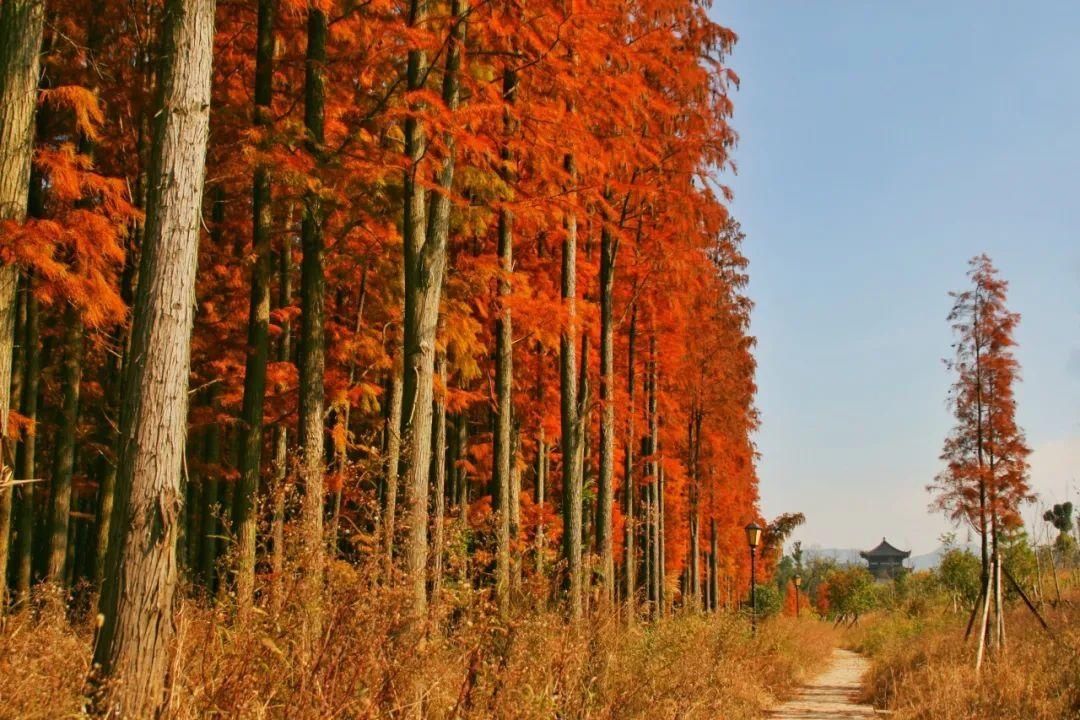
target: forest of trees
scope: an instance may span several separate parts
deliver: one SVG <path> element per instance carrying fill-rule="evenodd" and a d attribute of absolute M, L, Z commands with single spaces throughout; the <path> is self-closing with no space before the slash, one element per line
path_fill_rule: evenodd
<path fill-rule="evenodd" d="M 680 607 L 714 609 L 741 596 L 749 576 L 743 525 L 757 518 L 754 374 L 742 232 L 727 210 L 729 192 L 716 178 L 732 166 L 731 91 L 739 79 L 723 64 L 736 39 L 695 0 L 487 2 L 480 0 L 218 0 L 4 0 L 0 6 L 0 419 L 6 429 L 0 485 L 0 568 L 6 613 L 33 607 L 39 586 L 48 602 L 97 598 L 101 623 L 94 649 L 100 711 L 145 717 L 163 703 L 177 595 L 234 606 L 234 622 L 300 602 L 307 636 L 323 631 L 323 592 L 334 564 L 347 563 L 408 589 L 408 613 L 420 623 L 435 617 L 449 585 L 488 588 L 497 614 L 539 604 L 560 609 L 570 621 L 600 613 L 640 622 Z M 448 563 L 450 540 L 466 543 L 466 563 Z M 298 578 L 302 591 L 285 598 L 286 578 Z"/>

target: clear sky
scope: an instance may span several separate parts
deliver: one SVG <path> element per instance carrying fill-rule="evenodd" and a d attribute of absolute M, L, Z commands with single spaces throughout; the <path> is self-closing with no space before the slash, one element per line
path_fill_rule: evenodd
<path fill-rule="evenodd" d="M 884 536 L 918 554 L 933 549 L 949 522 L 929 512 L 925 486 L 939 469 L 938 454 L 951 420 L 944 401 L 950 379 L 941 361 L 950 351 L 948 290 L 964 288 L 967 259 L 985 250 L 1010 284 L 1010 307 L 1022 314 L 1017 355 L 1023 368 L 1018 415 L 1033 448 L 1032 481 L 1045 503 L 1079 498 L 1080 471 L 1080 3 L 1070 0 L 1052 2 L 789 0 L 717 0 L 711 13 L 741 37 L 730 63 L 743 80 L 735 96 L 738 174 L 727 178 L 736 195 L 734 211 L 747 234 L 758 363 L 762 506 L 767 517 L 786 511 L 804 511 L 809 521 L 794 536 L 808 545 L 870 548 Z"/>

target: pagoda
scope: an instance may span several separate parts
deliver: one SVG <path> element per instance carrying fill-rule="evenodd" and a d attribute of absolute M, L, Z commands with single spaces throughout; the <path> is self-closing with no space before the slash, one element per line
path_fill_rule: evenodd
<path fill-rule="evenodd" d="M 893 546 L 883 537 L 881 543 L 872 550 L 860 552 L 861 557 L 867 560 L 869 564 L 869 570 L 877 580 L 890 580 L 905 572 L 904 561 L 911 556 L 911 551 L 903 551 Z"/>

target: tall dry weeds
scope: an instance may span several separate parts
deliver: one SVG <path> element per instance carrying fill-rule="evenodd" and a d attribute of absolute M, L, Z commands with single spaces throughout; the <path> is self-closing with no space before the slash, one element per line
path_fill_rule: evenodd
<path fill-rule="evenodd" d="M 879 615 L 854 632 L 850 640 L 854 648 L 868 653 L 873 661 L 866 685 L 867 699 L 893 712 L 896 720 L 1080 720 L 1080 608 L 1065 603 L 1058 608 L 1043 608 L 1056 639 L 1049 638 L 1025 606 L 1012 607 L 1007 614 L 1007 649 L 1003 654 L 993 655 L 978 675 L 974 669 L 974 641 L 963 643 L 966 616 L 939 609 L 917 618 L 898 613 Z"/>
<path fill-rule="evenodd" d="M 784 695 L 829 653 L 833 636 L 827 624 L 782 618 L 764 623 L 755 639 L 743 619 L 729 615 L 686 615 L 629 628 L 614 620 L 569 627 L 559 614 L 544 610 L 523 610 L 503 622 L 488 602 L 487 592 L 452 587 L 444 599 L 439 623 L 419 630 L 405 612 L 409 599 L 401 589 L 386 587 L 342 562 L 334 567 L 327 591 L 327 622 L 310 663 L 301 662 L 298 603 L 294 599 L 277 618 L 258 612 L 245 627 L 236 627 L 229 606 L 185 599 L 177 611 L 178 632 L 168 717 L 180 720 L 210 717 L 249 718 L 476 718 L 687 718 L 738 720 L 756 718 L 775 695 Z M 82 684 L 90 658 L 93 618 L 71 621 L 56 612 L 11 616 L 0 633 L 0 716 L 14 718 L 78 717 L 83 703 Z"/>

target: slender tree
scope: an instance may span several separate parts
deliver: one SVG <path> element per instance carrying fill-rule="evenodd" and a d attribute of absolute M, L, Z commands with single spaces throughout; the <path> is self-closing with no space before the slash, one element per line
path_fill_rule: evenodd
<path fill-rule="evenodd" d="M 304 492 L 302 508 L 302 553 L 306 633 L 309 642 L 322 634 L 321 601 L 324 566 L 323 511 L 324 497 L 324 378 L 326 354 L 325 341 L 325 290 L 323 225 L 325 217 L 322 198 L 316 189 L 305 194 L 302 225 L 300 375 L 300 430 L 301 464 L 300 471 Z M 327 17 L 324 10 L 313 4 L 308 7 L 307 48 L 305 62 L 305 122 L 308 150 L 316 158 L 322 157 L 325 140 L 325 129 Z"/>
<path fill-rule="evenodd" d="M 613 603 L 615 594 L 615 575 L 612 513 L 614 500 L 615 428 L 614 328 L 613 312 L 615 265 L 618 243 L 610 228 L 605 225 L 601 232 L 600 263 L 600 382 L 599 389 L 601 413 L 600 431 L 599 476 L 597 499 L 597 532 L 601 579 L 601 596 L 607 605 Z"/>
<path fill-rule="evenodd" d="M 500 612 L 508 612 L 511 580 L 511 544 L 517 539 L 512 537 L 512 502 L 511 481 L 512 467 L 515 461 L 512 444 L 513 404 L 513 347 L 511 310 L 507 303 L 511 292 L 511 278 L 513 271 L 513 214 L 506 206 L 500 208 L 498 220 L 498 252 L 500 276 L 498 284 L 499 303 L 503 303 L 496 320 L 495 381 L 496 403 L 495 453 L 494 464 L 495 480 L 493 486 L 498 498 L 498 536 L 496 592 Z M 508 63 L 503 74 L 503 99 L 508 106 L 512 106 L 517 90 L 517 73 Z M 509 185 L 513 180 L 511 151 L 505 142 L 501 155 L 505 166 L 502 172 L 503 178 Z M 505 112 L 504 127 L 508 137 L 513 131 L 513 121 L 509 107 Z"/>
<path fill-rule="evenodd" d="M 243 402 L 240 430 L 240 485 L 236 494 L 237 571 L 236 576 L 237 603 L 241 615 L 246 617 L 253 601 L 257 519 L 255 511 L 261 466 L 263 429 L 263 413 L 269 345 L 272 220 L 270 171 L 265 163 L 258 163 L 254 172 L 252 195 L 253 228 L 252 247 L 254 261 L 252 266 L 248 324 L 248 341 Z M 274 20 L 276 12 L 276 0 L 258 0 L 254 103 L 254 123 L 257 128 L 264 128 L 270 124 L 274 52 Z"/>
<path fill-rule="evenodd" d="M 957 339 L 954 358 L 946 361 L 946 367 L 957 376 L 948 398 L 957 422 L 945 441 L 941 459 L 947 465 L 928 489 L 935 494 L 934 506 L 948 514 L 955 522 L 968 522 L 981 537 L 982 588 L 994 598 L 984 598 L 979 657 L 985 640 L 1004 641 L 1001 616 L 998 538 L 1003 531 L 1021 525 L 1020 504 L 1030 499 L 1027 458 L 1030 453 L 1023 432 L 1016 423 L 1014 387 L 1019 377 L 1019 366 L 1011 350 L 1015 345 L 1013 334 L 1020 317 L 1007 309 L 1007 286 L 985 254 L 970 260 L 970 289 L 952 295 L 955 301 L 948 318 Z M 984 614 L 992 607 L 997 613 L 997 622 L 990 624 Z"/>
<path fill-rule="evenodd" d="M 28 278 L 25 288 L 25 317 L 22 350 L 23 376 L 22 381 L 20 410 L 30 423 L 36 424 L 40 381 L 39 324 L 39 304 L 35 295 L 32 278 Z M 19 487 L 19 505 L 17 534 L 19 539 L 18 556 L 15 575 L 16 598 L 21 602 L 28 600 L 33 576 L 33 537 L 34 533 L 36 482 L 27 482 Z M 37 429 L 35 427 L 24 435 L 18 454 L 16 473 L 20 480 L 35 480 L 35 470 Z"/>
<path fill-rule="evenodd" d="M 68 561 L 69 523 L 72 506 L 72 480 L 75 463 L 76 434 L 79 411 L 79 394 L 82 372 L 83 330 L 76 311 L 69 307 L 64 316 L 63 356 L 61 372 L 63 392 L 52 473 L 49 553 L 46 574 L 48 580 L 57 585 L 63 585 Z"/>

